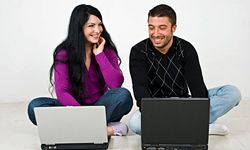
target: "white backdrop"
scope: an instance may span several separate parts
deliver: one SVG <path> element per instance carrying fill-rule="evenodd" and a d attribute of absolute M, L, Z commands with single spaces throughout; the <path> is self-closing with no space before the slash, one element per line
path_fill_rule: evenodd
<path fill-rule="evenodd" d="M 18 0 L 0 0 L 0 92 L 1 90 L 0 102 L 21 101 L 28 101 L 32 98 L 40 96 L 50 96 L 48 91 L 49 83 L 49 69 L 52 63 L 52 54 L 55 48 L 66 36 L 70 14 L 75 6 L 82 3 L 90 4 L 98 8 L 102 13 L 104 23 L 112 38 L 116 44 L 122 61 L 121 67 L 125 77 L 125 81 L 123 85 L 132 91 L 131 79 L 129 74 L 128 63 L 130 48 L 135 44 L 148 36 L 147 31 L 147 16 L 148 10 L 158 4 L 163 3 L 168 4 L 174 8 L 177 14 L 177 28 L 176 35 L 189 41 L 193 44 L 198 52 L 206 84 L 208 88 L 225 84 L 232 84 L 238 86 L 241 91 L 244 99 L 250 99 L 250 93 L 249 86 L 250 68 L 249 52 L 250 26 L 250 1 L 242 0 L 208 0 L 210 1 L 190 0 L 186 1 L 180 0 L 115 0 Z"/>

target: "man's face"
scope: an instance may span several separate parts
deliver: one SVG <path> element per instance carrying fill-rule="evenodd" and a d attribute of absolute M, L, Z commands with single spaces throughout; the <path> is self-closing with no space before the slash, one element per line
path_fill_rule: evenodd
<path fill-rule="evenodd" d="M 167 48 L 168 48 L 172 45 L 172 41 L 173 33 L 174 33 L 176 29 L 176 25 L 172 25 L 168 17 L 151 17 L 151 15 L 148 19 L 148 25 L 149 37 L 155 48 L 161 51 L 163 51 Z"/>

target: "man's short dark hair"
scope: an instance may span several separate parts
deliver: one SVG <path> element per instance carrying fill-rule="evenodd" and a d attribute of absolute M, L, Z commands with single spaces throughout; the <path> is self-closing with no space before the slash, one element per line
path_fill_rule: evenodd
<path fill-rule="evenodd" d="M 174 10 L 174 9 L 169 6 L 165 4 L 162 4 L 158 5 L 151 9 L 148 14 L 148 18 L 151 17 L 168 17 L 172 25 L 176 25 L 176 14 Z"/>

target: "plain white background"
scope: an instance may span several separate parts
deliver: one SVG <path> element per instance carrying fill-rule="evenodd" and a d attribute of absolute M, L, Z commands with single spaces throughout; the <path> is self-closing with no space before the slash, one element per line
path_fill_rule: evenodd
<path fill-rule="evenodd" d="M 0 100 L 2 102 L 27 101 L 38 96 L 50 96 L 48 91 L 49 83 L 49 69 L 52 63 L 52 54 L 55 48 L 66 36 L 70 15 L 73 9 L 76 5 L 84 3 L 93 5 L 99 9 L 103 16 L 103 21 L 118 49 L 122 62 L 121 68 L 124 74 L 125 78 L 124 86 L 132 91 L 132 88 L 128 65 L 130 48 L 135 44 L 148 37 L 147 30 L 147 14 L 149 10 L 158 4 L 164 3 L 168 4 L 174 8 L 177 14 L 177 30 L 175 35 L 185 39 L 192 43 L 198 52 L 205 82 L 208 88 L 226 84 L 232 84 L 237 86 L 242 92 L 243 99 L 250 98 L 249 86 L 250 84 L 250 62 L 249 58 L 250 20 L 250 1 L 242 0 L 211 0 L 207 1 L 193 0 L 186 1 L 180 0 L 123 0 L 40 0 L 0 0 L 0 89 L 1 93 Z"/>

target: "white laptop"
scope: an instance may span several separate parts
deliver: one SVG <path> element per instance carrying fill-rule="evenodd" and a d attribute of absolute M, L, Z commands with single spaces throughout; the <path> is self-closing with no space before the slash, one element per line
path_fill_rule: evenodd
<path fill-rule="evenodd" d="M 107 149 L 108 145 L 108 139 L 106 125 L 107 125 L 106 120 L 105 106 L 77 106 L 69 107 L 61 106 L 59 107 L 38 107 L 34 109 L 37 123 L 38 131 L 40 138 L 41 144 L 41 148 L 45 150 L 54 149 L 72 149 L 70 150 L 79 149 Z"/>

